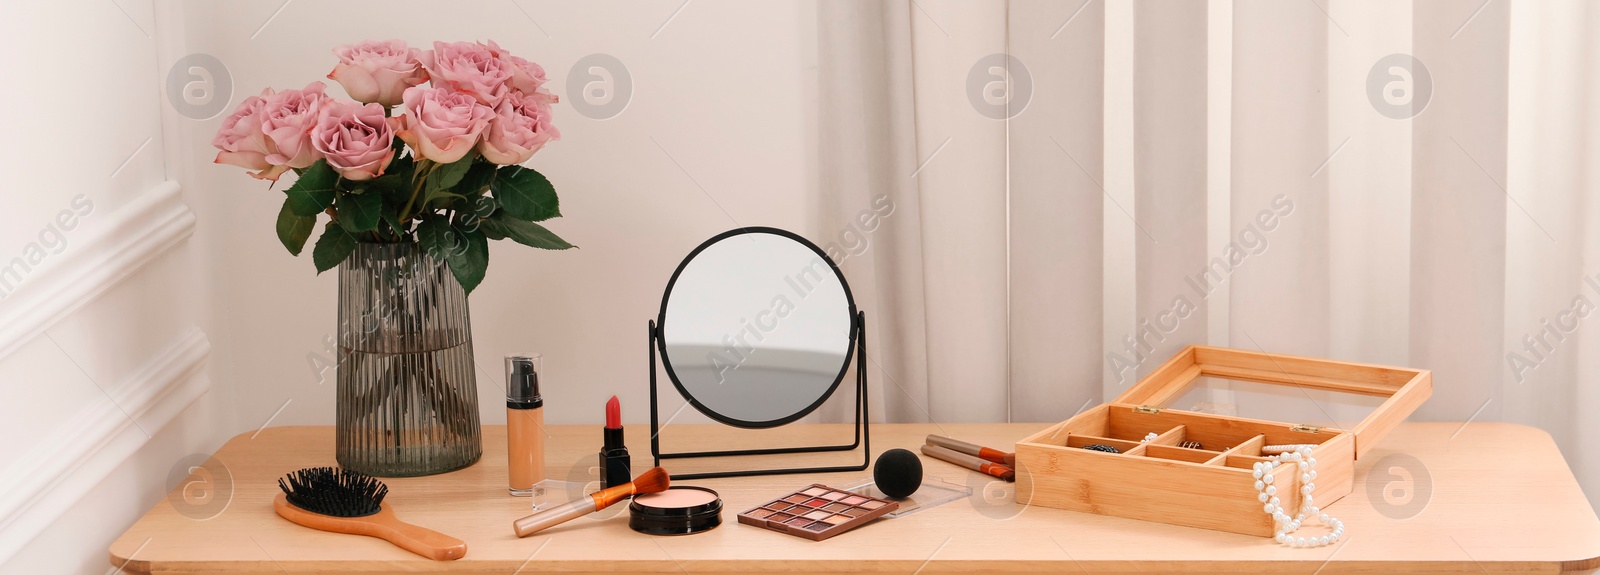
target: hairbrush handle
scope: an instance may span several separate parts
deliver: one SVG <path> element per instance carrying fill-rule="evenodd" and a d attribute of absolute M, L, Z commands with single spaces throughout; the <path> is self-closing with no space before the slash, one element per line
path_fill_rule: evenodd
<path fill-rule="evenodd" d="M 389 521 L 374 521 L 371 535 L 388 541 L 397 546 L 422 556 L 437 560 L 454 560 L 464 556 L 467 548 L 464 541 L 439 532 L 412 524 L 396 520 Z"/>
<path fill-rule="evenodd" d="M 349 518 L 324 515 L 304 510 L 289 503 L 283 493 L 279 493 L 274 500 L 274 510 L 283 518 L 299 525 L 328 532 L 370 536 L 380 538 L 415 554 L 438 561 L 459 559 L 466 554 L 467 546 L 464 541 L 435 531 L 399 520 L 387 504 L 382 505 L 378 513 L 369 516 Z"/>
<path fill-rule="evenodd" d="M 515 534 L 520 538 L 528 536 L 543 530 L 592 513 L 600 509 L 597 500 L 591 496 L 586 496 L 566 504 L 533 514 L 514 521 L 513 526 Z"/>

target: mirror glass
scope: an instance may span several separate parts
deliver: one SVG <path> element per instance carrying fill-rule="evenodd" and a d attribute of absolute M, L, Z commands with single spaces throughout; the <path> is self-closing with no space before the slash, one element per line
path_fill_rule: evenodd
<path fill-rule="evenodd" d="M 689 256 L 667 287 L 660 322 L 664 365 L 677 388 L 709 417 L 728 424 L 744 427 L 771 427 L 794 421 L 815 409 L 832 393 L 844 375 L 853 345 L 852 320 L 854 308 L 844 280 L 819 249 L 799 237 L 780 230 L 763 228 L 736 230 L 710 240 Z"/>

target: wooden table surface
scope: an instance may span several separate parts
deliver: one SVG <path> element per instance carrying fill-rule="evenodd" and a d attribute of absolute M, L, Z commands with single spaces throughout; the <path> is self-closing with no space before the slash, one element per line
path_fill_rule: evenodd
<path fill-rule="evenodd" d="M 719 491 L 726 504 L 721 528 L 691 536 L 655 537 L 630 531 L 623 505 L 522 540 L 513 536 L 510 522 L 530 512 L 528 499 L 507 497 L 504 427 L 484 427 L 484 459 L 467 469 L 439 476 L 387 480 L 390 501 L 400 518 L 459 537 L 470 545 L 465 559 L 433 563 L 377 539 L 313 531 L 281 520 L 271 509 L 278 476 L 299 467 L 334 465 L 332 427 L 283 427 L 235 437 L 215 455 L 231 479 L 215 479 L 218 495 L 232 498 L 221 513 L 209 518 L 164 499 L 110 547 L 111 564 L 128 573 L 469 573 L 478 574 L 618 572 L 798 572 L 871 573 L 1090 572 L 1367 573 L 1404 571 L 1436 573 L 1551 573 L 1600 569 L 1600 523 L 1549 435 L 1535 428 L 1502 423 L 1407 423 L 1357 463 L 1355 492 L 1327 509 L 1348 525 L 1344 542 L 1320 549 L 1290 549 L 1262 538 L 1013 504 L 1000 485 L 987 484 L 986 477 L 925 457 L 926 475 L 975 487 L 975 496 L 899 518 L 880 521 L 820 543 L 736 523 L 736 514 L 813 481 L 840 486 L 870 476 L 868 472 L 690 481 Z M 872 426 L 874 453 L 890 447 L 918 448 L 926 434 L 939 433 L 1005 449 L 1043 424 L 904 424 Z M 555 478 L 584 476 L 600 443 L 600 426 L 551 426 L 547 460 Z M 675 438 L 708 447 L 743 448 L 720 426 L 673 425 Z M 628 437 L 637 469 L 649 465 L 647 425 L 632 425 Z M 782 432 L 792 438 L 840 436 L 849 426 L 790 425 Z M 791 464 L 822 456 L 808 455 L 785 458 Z"/>

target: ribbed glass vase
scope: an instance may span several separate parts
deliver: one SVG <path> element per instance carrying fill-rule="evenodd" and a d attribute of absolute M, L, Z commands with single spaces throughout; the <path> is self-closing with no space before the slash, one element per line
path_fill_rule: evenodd
<path fill-rule="evenodd" d="M 375 476 L 396 477 L 437 474 L 468 466 L 479 459 L 482 449 L 469 310 L 465 292 L 443 260 L 432 257 L 413 243 L 361 243 L 339 267 L 339 352 L 337 369 L 336 452 L 340 466 Z"/>

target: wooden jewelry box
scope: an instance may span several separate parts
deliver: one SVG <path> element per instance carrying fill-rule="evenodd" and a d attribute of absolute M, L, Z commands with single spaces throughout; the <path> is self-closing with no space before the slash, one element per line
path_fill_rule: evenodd
<path fill-rule="evenodd" d="M 1354 462 L 1431 395 L 1431 371 L 1191 345 L 1110 403 L 1099 405 L 1022 440 L 1016 447 L 1016 496 L 1019 503 L 1268 537 L 1275 536 L 1274 519 L 1263 511 L 1251 466 L 1271 458 L 1262 454 L 1263 446 L 1312 443 L 1317 473 L 1312 494 L 1317 506 L 1325 507 L 1353 491 Z M 1285 473 L 1278 489 L 1291 494 L 1301 492 L 1299 474 Z M 1283 497 L 1289 514 L 1298 512 L 1298 497 Z M 1120 453 L 1083 449 L 1091 445 L 1112 447 Z M 1254 409 L 1260 415 L 1249 419 L 1236 413 Z"/>

